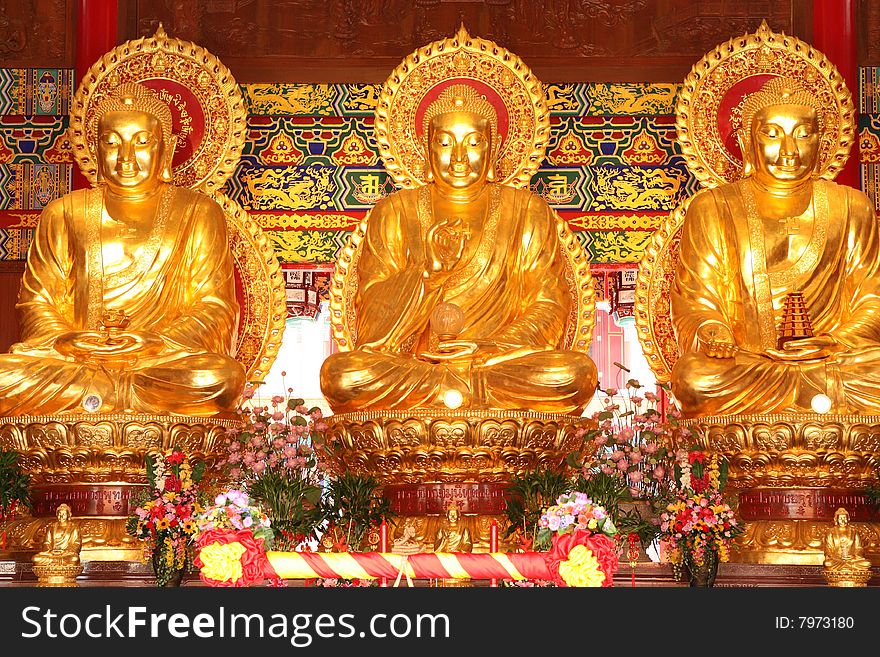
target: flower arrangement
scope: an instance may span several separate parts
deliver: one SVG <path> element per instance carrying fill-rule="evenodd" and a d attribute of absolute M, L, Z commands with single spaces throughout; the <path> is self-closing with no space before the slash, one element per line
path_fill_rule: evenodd
<path fill-rule="evenodd" d="M 198 484 L 204 472 L 204 463 L 198 462 L 191 464 L 183 452 L 174 450 L 157 456 L 148 456 L 145 460 L 150 490 L 128 519 L 126 527 L 129 534 L 144 542 L 145 557 L 152 561 L 158 587 L 178 583 L 182 574 L 192 566 L 196 534 L 198 530 L 195 517 L 201 510 L 198 498 Z"/>
<path fill-rule="evenodd" d="M 589 478 L 597 473 L 618 477 L 627 487 L 632 499 L 652 499 L 667 493 L 671 480 L 672 455 L 669 447 L 674 431 L 680 436 L 688 434 L 687 429 L 678 425 L 679 412 L 674 407 L 667 410 L 665 416 L 658 407 L 660 398 L 656 393 L 642 390 L 643 386 L 635 379 L 629 379 L 622 390 L 610 387 L 600 391 L 603 395 L 603 410 L 591 416 L 598 424 L 598 428 L 587 434 L 587 444 L 579 463 L 584 476 Z M 628 372 L 622 364 L 617 366 Z"/>
<path fill-rule="evenodd" d="M 283 582 L 275 576 L 264 553 L 273 547 L 274 536 L 269 515 L 258 505 L 254 504 L 246 492 L 239 489 L 234 488 L 225 490 L 215 497 L 214 504 L 203 510 L 197 518 L 198 534 L 198 551 L 194 563 L 200 570 L 200 578 L 208 584 L 223 586 L 248 586 L 262 581 L 268 572 L 272 586 L 283 586 Z"/>
<path fill-rule="evenodd" d="M 550 549 L 546 558 L 551 572 L 556 574 L 556 583 L 571 586 L 611 586 L 618 567 L 617 544 L 611 539 L 617 534 L 617 529 L 607 511 L 601 506 L 593 503 L 587 495 L 576 490 L 562 495 L 541 516 L 536 544 L 540 546 L 550 542 Z"/>
<path fill-rule="evenodd" d="M 272 397 L 269 405 L 254 404 L 255 389 L 249 386 L 244 392 L 242 404 L 239 409 L 244 421 L 243 428 L 229 431 L 226 441 L 228 454 L 224 464 L 231 479 L 246 490 L 251 497 L 266 509 L 272 520 L 275 542 L 279 549 L 290 550 L 316 537 L 316 532 L 325 519 L 320 503 L 324 473 L 317 448 L 321 443 L 321 432 L 326 429 L 320 408 L 306 408 L 302 399 L 277 395 Z"/>
<path fill-rule="evenodd" d="M 731 542 L 743 529 L 738 523 L 730 506 L 723 500 L 722 491 L 727 479 L 727 462 L 714 453 L 710 456 L 695 448 L 690 450 L 679 450 L 676 455 L 675 476 L 677 484 L 676 496 L 666 507 L 660 518 L 661 537 L 667 544 L 670 561 L 675 571 L 676 578 L 680 578 L 683 566 L 687 566 L 693 582 L 697 572 L 709 570 L 707 583 L 711 585 L 714 579 L 714 572 L 718 564 L 729 561 Z"/>
<path fill-rule="evenodd" d="M 206 533 L 210 531 L 238 531 L 247 530 L 257 539 L 263 540 L 265 549 L 270 549 L 273 545 L 274 535 L 271 529 L 271 520 L 265 511 L 258 505 L 254 505 L 246 492 L 235 488 L 225 490 L 216 496 L 214 504 L 204 509 L 196 518 L 196 522 L 199 533 Z"/>

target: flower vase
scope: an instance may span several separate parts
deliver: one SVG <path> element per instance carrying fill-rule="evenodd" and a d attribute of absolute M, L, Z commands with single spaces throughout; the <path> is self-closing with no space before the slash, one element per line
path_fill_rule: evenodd
<path fill-rule="evenodd" d="M 180 587 L 185 573 L 183 569 L 175 569 L 170 575 L 167 581 L 163 584 L 159 585 L 159 559 L 162 557 L 156 551 L 152 555 L 152 567 L 157 579 L 157 586 L 166 587 Z"/>
<path fill-rule="evenodd" d="M 707 549 L 702 564 L 696 563 L 694 559 L 690 558 L 686 561 L 689 575 L 689 586 L 694 587 L 713 587 L 717 574 L 719 562 L 717 553 Z"/>

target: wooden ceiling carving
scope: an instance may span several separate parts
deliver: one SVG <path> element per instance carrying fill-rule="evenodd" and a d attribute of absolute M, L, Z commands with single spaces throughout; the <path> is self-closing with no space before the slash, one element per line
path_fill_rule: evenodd
<path fill-rule="evenodd" d="M 26 68 L 31 67 L 54 68 L 73 68 L 75 59 L 75 38 L 74 23 L 76 0 L 0 0 L 0 68 Z"/>

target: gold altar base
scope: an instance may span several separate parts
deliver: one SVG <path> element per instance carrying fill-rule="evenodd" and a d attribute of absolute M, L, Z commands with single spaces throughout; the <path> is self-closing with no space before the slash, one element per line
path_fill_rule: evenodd
<path fill-rule="evenodd" d="M 833 570 L 823 569 L 823 575 L 829 586 L 845 588 L 855 588 L 866 587 L 873 574 L 871 570 L 845 569 L 831 571 Z"/>
<path fill-rule="evenodd" d="M 33 571 L 38 579 L 37 587 L 78 587 L 76 578 L 83 572 L 83 565 L 33 565 Z"/>
<path fill-rule="evenodd" d="M 512 477 L 538 468 L 559 469 L 569 453 L 579 450 L 583 444 L 583 435 L 577 436 L 578 428 L 595 428 L 595 421 L 571 415 L 516 411 L 458 409 L 454 410 L 424 408 L 402 411 L 357 412 L 327 417 L 328 428 L 325 437 L 335 463 L 340 469 L 376 477 L 383 484 L 465 483 L 507 482 Z"/>
<path fill-rule="evenodd" d="M 538 468 L 561 469 L 569 453 L 578 451 L 583 445 L 583 433 L 577 430 L 595 427 L 595 421 L 576 416 L 519 411 L 423 409 L 402 411 L 360 412 L 327 417 L 328 429 L 325 436 L 337 469 L 377 477 L 397 514 L 396 525 L 389 530 L 389 549 L 394 549 L 394 540 L 402 537 L 403 527 L 413 525 L 414 535 L 405 548 L 433 552 L 434 539 L 450 504 L 454 503 L 460 511 L 462 524 L 469 530 L 475 552 L 489 552 L 491 524 L 497 521 L 501 550 L 512 550 L 519 546 L 503 539 L 508 522 L 505 515 L 505 487 L 512 477 Z"/>
<path fill-rule="evenodd" d="M 840 505 L 848 509 L 860 534 L 866 558 L 880 566 L 880 519 L 863 490 L 877 482 L 875 471 L 880 457 L 880 416 L 797 414 L 741 415 L 692 418 L 682 422 L 694 431 L 694 439 L 703 449 L 724 455 L 729 465 L 728 490 L 736 490 L 740 496 L 739 514 L 745 521 L 745 532 L 736 540 L 737 548 L 731 554 L 731 561 L 742 563 L 808 565 L 821 565 L 823 560 L 823 537 L 833 523 L 833 513 Z"/>
<path fill-rule="evenodd" d="M 225 431 L 239 424 L 233 418 L 204 418 L 139 414 L 70 414 L 53 416 L 25 416 L 0 418 L 0 448 L 19 452 L 21 470 L 30 475 L 34 514 L 0 522 L 0 532 L 6 532 L 7 550 L 17 553 L 32 553 L 40 550 L 46 529 L 55 519 L 55 510 L 60 503 L 67 503 L 82 534 L 82 561 L 140 560 L 143 546 L 125 532 L 126 517 L 133 511 L 137 493 L 147 485 L 144 457 L 174 448 L 182 450 L 191 458 L 206 461 L 206 483 L 211 484 L 212 466 L 225 457 Z"/>

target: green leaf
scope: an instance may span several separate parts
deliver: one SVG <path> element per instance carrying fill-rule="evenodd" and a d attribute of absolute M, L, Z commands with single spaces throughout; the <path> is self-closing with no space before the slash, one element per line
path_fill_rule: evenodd
<path fill-rule="evenodd" d="M 308 422 L 304 417 L 300 416 L 296 416 L 292 421 L 292 424 L 296 426 L 307 426 Z"/>
<path fill-rule="evenodd" d="M 579 453 L 569 453 L 566 458 L 566 463 L 569 467 L 577 469 L 582 467 L 581 461 L 581 457 Z"/>
<path fill-rule="evenodd" d="M 312 407 L 306 412 L 309 414 L 311 414 L 321 410 L 319 407 L 315 406 L 313 407 Z"/>
<path fill-rule="evenodd" d="M 155 478 L 154 461 L 154 457 L 148 454 L 145 458 L 146 472 L 148 481 L 151 487 L 155 487 Z"/>
<path fill-rule="evenodd" d="M 597 419 L 600 421 L 602 421 L 615 418 L 614 417 L 614 413 L 611 411 L 603 411 L 598 414 Z"/>
<path fill-rule="evenodd" d="M 614 361 L 616 362 L 613 362 L 613 365 L 626 372 L 630 374 L 631 370 L 622 364 L 618 362 Z"/>
<path fill-rule="evenodd" d="M 191 477 L 194 483 L 199 483 L 203 477 L 206 469 L 206 465 L 204 461 L 198 460 L 193 463 Z"/>

